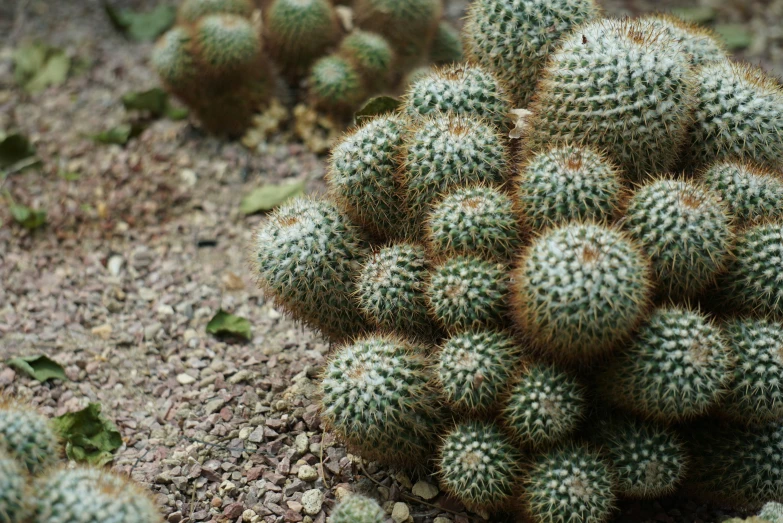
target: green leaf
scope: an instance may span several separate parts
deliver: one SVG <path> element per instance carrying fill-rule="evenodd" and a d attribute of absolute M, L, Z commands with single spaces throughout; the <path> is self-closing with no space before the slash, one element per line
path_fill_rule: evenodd
<path fill-rule="evenodd" d="M 138 41 L 153 41 L 173 25 L 176 17 L 176 8 L 171 5 L 159 5 L 150 11 L 146 12 L 137 12 L 126 9 L 119 10 L 110 5 L 108 1 L 104 0 L 103 7 L 110 21 L 115 28 L 129 38 Z"/>
<path fill-rule="evenodd" d="M 25 90 L 31 93 L 38 92 L 52 86 L 60 85 L 65 82 L 71 69 L 71 59 L 60 49 L 39 43 L 24 45 L 16 49 L 13 56 L 14 62 L 14 72 L 16 80 Z"/>
<path fill-rule="evenodd" d="M 189 112 L 186 108 L 169 105 L 166 110 L 166 116 L 171 120 L 182 120 L 188 117 Z"/>
<path fill-rule="evenodd" d="M 90 403 L 86 408 L 78 412 L 68 413 L 53 419 L 55 429 L 66 445 L 66 454 L 69 459 L 79 462 L 84 462 L 100 467 L 113 460 L 113 453 L 124 444 L 121 435 L 114 423 L 101 414 L 101 405 L 97 403 Z"/>
<path fill-rule="evenodd" d="M 0 170 L 13 165 L 20 161 L 35 155 L 35 151 L 27 138 L 23 135 L 18 133 L 6 134 L 0 131 Z"/>
<path fill-rule="evenodd" d="M 35 380 L 42 382 L 52 379 L 59 379 L 65 381 L 68 379 L 65 374 L 63 367 L 45 355 L 39 355 L 40 356 L 19 357 L 8 360 L 7 365 L 20 371 L 25 373 Z"/>
<path fill-rule="evenodd" d="M 51 86 L 57 86 L 63 84 L 67 79 L 71 64 L 70 58 L 63 53 L 59 53 L 50 57 L 36 75 L 32 77 L 25 87 L 28 92 L 33 93 L 41 91 Z"/>
<path fill-rule="evenodd" d="M 35 230 L 45 225 L 47 215 L 46 211 L 32 209 L 26 206 L 14 203 L 10 205 L 10 212 L 15 221 L 28 230 Z"/>
<path fill-rule="evenodd" d="M 227 313 L 221 309 L 215 315 L 210 321 L 206 328 L 207 332 L 216 336 L 224 336 L 241 338 L 249 341 L 252 337 L 250 322 L 246 319 Z"/>
<path fill-rule="evenodd" d="M 133 110 L 146 111 L 150 112 L 153 116 L 158 117 L 162 116 L 166 111 L 168 104 L 168 95 L 162 88 L 155 88 L 145 91 L 128 93 L 122 97 L 122 102 L 126 110 Z"/>
<path fill-rule="evenodd" d="M 77 172 L 68 172 L 62 171 L 58 173 L 59 177 L 67 181 L 77 181 L 81 178 L 81 174 Z"/>
<path fill-rule="evenodd" d="M 283 184 L 268 184 L 255 189 L 242 200 L 240 206 L 240 210 L 243 214 L 248 215 L 264 211 L 269 211 L 281 204 L 290 198 L 300 195 L 304 192 L 305 183 L 302 181 Z"/>
<path fill-rule="evenodd" d="M 134 124 L 124 123 L 112 128 L 90 136 L 93 140 L 100 143 L 109 144 L 125 145 L 130 139 L 139 135 L 143 130 L 145 126 L 138 124 Z"/>
<path fill-rule="evenodd" d="M 403 102 L 398 98 L 387 96 L 379 96 L 370 99 L 360 110 L 356 112 L 354 116 L 357 121 L 362 118 L 369 118 L 397 110 Z"/>
<path fill-rule="evenodd" d="M 685 6 L 671 9 L 672 14 L 685 21 L 698 24 L 706 24 L 712 22 L 716 17 L 717 13 L 714 8 L 707 6 Z"/>
<path fill-rule="evenodd" d="M 714 27 L 715 32 L 722 37 L 727 48 L 732 51 L 741 50 L 747 48 L 753 43 L 754 37 L 753 33 L 746 27 L 742 24 L 716 24 Z"/>

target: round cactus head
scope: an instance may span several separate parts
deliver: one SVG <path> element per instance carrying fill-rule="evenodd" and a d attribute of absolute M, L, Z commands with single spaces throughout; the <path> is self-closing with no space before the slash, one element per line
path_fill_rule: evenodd
<path fill-rule="evenodd" d="M 588 148 L 565 146 L 545 150 L 535 155 L 522 166 L 517 181 L 517 201 L 526 221 L 535 231 L 551 225 L 561 225 L 571 221 L 609 221 L 620 205 L 624 193 L 620 173 L 604 156 Z"/>
<path fill-rule="evenodd" d="M 391 73 L 394 55 L 391 47 L 387 40 L 379 34 L 356 29 L 343 39 L 340 45 L 341 54 L 353 60 L 360 73 L 366 78 L 370 79 L 375 78 L 381 80 L 387 78 Z"/>
<path fill-rule="evenodd" d="M 196 26 L 194 32 L 194 40 L 196 48 L 196 53 L 207 74 L 216 76 L 238 72 L 245 72 L 258 64 L 261 55 L 262 47 L 261 40 L 256 27 L 247 19 L 236 15 L 218 14 L 202 18 Z"/>
<path fill-rule="evenodd" d="M 783 523 L 783 504 L 776 502 L 769 502 L 764 504 L 758 515 L 760 518 L 769 520 L 770 523 Z"/>
<path fill-rule="evenodd" d="M 599 453 L 582 444 L 564 443 L 539 456 L 534 462 L 524 479 L 524 487 L 523 500 L 524 508 L 531 521 L 538 523 L 559 522 L 601 523 L 608 520 L 615 506 L 614 477 L 609 463 L 602 458 Z"/>
<path fill-rule="evenodd" d="M 750 224 L 768 219 L 776 219 L 783 218 L 783 208 L 780 204 L 783 199 L 783 177 L 777 172 L 758 167 L 746 162 L 728 161 L 721 161 L 710 166 L 702 175 L 701 180 L 707 187 L 717 192 L 728 206 L 731 213 L 740 224 Z"/>
<path fill-rule="evenodd" d="M 188 24 L 196 24 L 200 18 L 208 15 L 219 14 L 231 14 L 246 17 L 250 17 L 255 7 L 252 0 L 184 0 L 179 6 L 177 14 L 179 23 Z"/>
<path fill-rule="evenodd" d="M 684 144 L 691 121 L 691 66 L 686 55 L 677 51 L 677 44 L 664 33 L 651 31 L 640 21 L 607 19 L 585 25 L 563 40 L 548 62 L 537 91 L 537 96 L 530 109 L 533 114 L 527 125 L 527 146 L 532 150 L 550 144 L 589 144 L 606 151 L 624 168 L 632 180 L 640 180 L 649 175 L 669 171 L 676 161 L 680 147 Z"/>
<path fill-rule="evenodd" d="M 680 51 L 686 54 L 693 65 L 697 66 L 712 62 L 726 60 L 728 56 L 726 51 L 716 35 L 709 29 L 695 24 L 689 23 L 669 14 L 655 14 L 642 17 L 640 23 L 648 27 L 649 32 L 660 32 L 671 38 L 677 46 L 674 51 Z"/>
<path fill-rule="evenodd" d="M 0 523 L 13 523 L 27 521 L 26 517 L 30 508 L 28 503 L 26 470 L 13 458 L 4 451 L 0 449 Z"/>
<path fill-rule="evenodd" d="M 733 237 L 729 212 L 719 195 L 701 185 L 688 181 L 669 179 L 658 179 L 639 188 L 629 201 L 624 222 L 625 229 L 641 246 L 652 261 L 654 273 L 661 288 L 669 297 L 693 297 L 714 282 L 717 275 L 725 269 Z"/>
<path fill-rule="evenodd" d="M 733 359 L 720 331 L 704 314 L 681 307 L 658 308 L 639 331 L 631 346 L 599 376 L 599 385 L 604 397 L 608 400 L 642 416 L 665 422 L 676 422 L 698 416 L 719 403 L 732 377 L 731 370 Z"/>
<path fill-rule="evenodd" d="M 386 515 L 380 505 L 374 500 L 365 496 L 357 494 L 351 494 L 341 501 L 336 507 L 331 516 L 331 523 L 385 523 Z"/>
<path fill-rule="evenodd" d="M 506 311 L 506 303 L 508 291 L 508 277 L 506 265 L 490 262 L 477 257 L 462 257 L 449 259 L 434 269 L 427 287 L 427 294 L 432 314 L 446 330 L 452 332 L 470 328 L 495 325 L 501 321 Z"/>
<path fill-rule="evenodd" d="M 436 377 L 442 393 L 449 403 L 458 410 L 470 413 L 479 413 L 486 412 L 495 407 L 510 381 L 520 359 L 520 348 L 509 333 L 490 329 L 473 329 L 456 334 L 446 340 L 437 356 L 436 369 Z"/>
<path fill-rule="evenodd" d="M 366 90 L 361 77 L 356 67 L 350 60 L 338 55 L 329 55 L 318 60 L 311 69 L 309 79 L 309 93 L 316 105 L 330 111 L 337 113 L 346 113 L 354 109 L 366 97 Z"/>
<path fill-rule="evenodd" d="M 265 12 L 264 27 L 271 57 L 292 76 L 296 76 L 303 71 L 339 38 L 340 29 L 334 9 L 328 0 L 273 0 Z"/>
<path fill-rule="evenodd" d="M 197 73 L 197 68 L 194 63 L 194 58 L 191 45 L 192 36 L 189 30 L 183 27 L 174 27 L 163 35 L 158 41 L 152 53 L 151 64 L 165 84 L 177 92 L 188 87 L 188 83 L 192 81 Z"/>
<path fill-rule="evenodd" d="M 304 198 L 298 198 L 279 207 L 257 234 L 257 269 L 260 276 L 260 283 L 268 296 L 298 319 L 321 330 L 336 340 L 358 334 L 366 327 L 352 296 L 355 278 L 368 251 L 355 226 L 329 202 Z"/>
<path fill-rule="evenodd" d="M 442 65 L 457 62 L 461 62 L 463 57 L 463 48 L 459 32 L 449 23 L 445 21 L 441 21 L 438 26 L 430 51 L 430 59 L 433 63 Z"/>
<path fill-rule="evenodd" d="M 445 490 L 464 503 L 467 507 L 475 509 L 493 509 L 509 504 L 514 493 L 514 487 L 518 483 L 521 473 L 518 465 L 519 457 L 514 447 L 494 424 L 481 422 L 466 422 L 458 425 L 445 435 L 442 442 L 437 464 L 441 484 Z"/>
<path fill-rule="evenodd" d="M 632 241 L 619 231 L 611 227 L 589 223 L 573 223 L 546 230 L 527 248 L 513 274 L 514 286 L 512 292 L 513 313 L 521 327 L 550 358 L 567 362 L 586 362 L 609 351 L 628 335 L 645 316 L 652 287 L 650 276 L 649 262 Z"/>
<path fill-rule="evenodd" d="M 521 2 L 517 0 L 476 0 L 470 5 L 466 25 L 463 31 L 466 41 L 467 54 L 475 62 L 485 67 L 507 84 L 517 104 L 526 105 L 531 98 L 542 68 L 557 42 L 575 28 L 598 17 L 599 9 L 593 0 L 532 0 Z"/>
<path fill-rule="evenodd" d="M 390 463 L 417 464 L 430 450 L 430 440 L 437 429 L 439 413 L 424 348 L 394 337 L 384 336 L 372 336 L 345 346 L 338 350 L 327 364 L 320 384 L 321 400 L 321 413 L 326 425 L 347 443 L 349 447 L 360 452 L 363 457 Z"/>
<path fill-rule="evenodd" d="M 521 234 L 511 198 L 497 188 L 477 186 L 478 187 L 459 188 L 448 194 L 434 207 L 426 223 L 427 237 L 432 251 L 448 256 L 467 255 L 483 256 L 490 259 L 507 260 L 513 256 L 521 243 Z"/>
<path fill-rule="evenodd" d="M 548 447 L 565 439 L 575 430 L 585 414 L 586 400 L 584 388 L 575 377 L 550 365 L 534 364 L 527 367 L 513 386 L 502 413 L 502 419 L 515 440 L 522 446 L 533 448 Z"/>
<path fill-rule="evenodd" d="M 38 474 L 58 461 L 60 453 L 60 442 L 48 420 L 28 405 L 8 399 L 0 398 L 0 451 L 4 451 L 10 456 L 19 461 L 30 474 Z"/>
<path fill-rule="evenodd" d="M 469 64 L 455 64 L 436 69 L 411 84 L 405 97 L 404 108 L 408 115 L 416 118 L 432 114 L 447 114 L 475 116 L 486 119 L 501 128 L 506 127 L 507 117 L 511 108 L 506 89 L 490 73 L 478 66 Z"/>

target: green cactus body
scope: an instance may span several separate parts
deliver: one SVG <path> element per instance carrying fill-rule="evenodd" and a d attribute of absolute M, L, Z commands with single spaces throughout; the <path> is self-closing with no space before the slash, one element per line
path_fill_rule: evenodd
<path fill-rule="evenodd" d="M 669 179 L 660 179 L 640 187 L 630 200 L 624 222 L 625 229 L 643 248 L 652 261 L 654 273 L 661 288 L 670 297 L 693 297 L 714 282 L 716 276 L 725 269 L 733 238 L 729 211 L 718 194 L 694 182 Z"/>
<path fill-rule="evenodd" d="M 463 256 L 449 259 L 434 269 L 427 287 L 427 294 L 432 314 L 448 332 L 452 332 L 477 327 L 494 325 L 500 323 L 506 310 L 506 302 L 508 291 L 508 280 L 507 269 L 505 265 L 484 260 L 480 258 Z"/>
<path fill-rule="evenodd" d="M 473 117 L 458 117 L 442 115 L 424 119 L 410 134 L 404 148 L 404 166 L 399 175 L 405 192 L 413 223 L 423 224 L 433 204 L 444 194 L 457 187 L 476 184 L 499 185 L 504 181 L 510 157 L 504 139 L 492 125 Z"/>
<path fill-rule="evenodd" d="M 624 193 L 621 178 L 616 168 L 603 156 L 588 148 L 565 146 L 545 150 L 535 155 L 521 168 L 517 183 L 517 200 L 528 225 L 537 231 L 552 225 L 561 225 L 573 220 L 602 222 L 610 220 L 620 205 Z"/>
<path fill-rule="evenodd" d="M 615 228 L 589 223 L 573 223 L 544 231 L 527 249 L 512 276 L 514 283 L 512 294 L 513 312 L 520 326 L 549 357 L 559 361 L 576 363 L 589 361 L 609 351 L 629 334 L 644 317 L 647 311 L 651 289 L 649 262 L 631 240 Z"/>
<path fill-rule="evenodd" d="M 524 508 L 530 520 L 536 523 L 602 523 L 608 520 L 614 509 L 616 498 L 613 487 L 615 480 L 609 464 L 598 453 L 584 445 L 569 442 L 561 445 L 539 456 L 535 461 L 525 477 L 523 498 Z"/>
<path fill-rule="evenodd" d="M 430 59 L 433 63 L 441 65 L 452 63 L 461 62 L 463 57 L 463 48 L 459 32 L 449 23 L 445 21 L 441 21 L 438 26 L 430 51 Z"/>
<path fill-rule="evenodd" d="M 780 322 L 763 319 L 732 319 L 723 328 L 730 350 L 737 361 L 733 369 L 733 379 L 729 387 L 729 393 L 722 405 L 722 410 L 733 418 L 749 424 L 778 420 L 783 416 L 783 326 Z"/>
<path fill-rule="evenodd" d="M 9 455 L 0 450 L 0 523 L 20 523 L 24 522 L 29 509 L 27 499 L 26 471 L 22 468 L 20 464 Z"/>
<path fill-rule="evenodd" d="M 783 470 L 779 465 L 783 460 L 783 426 L 778 420 L 757 426 L 749 427 L 719 425 L 712 423 L 690 429 L 689 450 L 692 460 L 689 476 L 689 486 L 698 493 L 724 503 L 731 503 L 741 506 L 760 505 L 769 501 L 783 498 Z"/>
<path fill-rule="evenodd" d="M 719 194 L 728 206 L 733 216 L 742 224 L 748 224 L 768 219 L 783 218 L 783 208 L 780 204 L 783 199 L 783 178 L 778 174 L 772 171 L 757 167 L 745 162 L 727 161 L 716 163 L 704 172 L 701 179 L 704 184 Z"/>
<path fill-rule="evenodd" d="M 574 431 L 585 415 L 586 405 L 585 389 L 575 377 L 550 365 L 534 364 L 526 368 L 512 388 L 502 413 L 502 419 L 518 444 L 526 447 L 539 448 L 547 447 L 563 440 Z"/>
<path fill-rule="evenodd" d="M 379 34 L 360 30 L 355 30 L 341 41 L 340 53 L 353 61 L 356 67 L 365 80 L 377 87 L 384 87 L 388 82 L 392 69 L 394 55 L 391 47 L 387 40 Z"/>
<path fill-rule="evenodd" d="M 245 74 L 258 65 L 261 59 L 262 47 L 261 41 L 258 31 L 250 21 L 238 15 L 220 14 L 207 16 L 201 19 L 194 29 L 194 40 L 196 56 L 203 67 L 203 72 L 211 76 L 218 76 L 229 75 L 234 73 Z"/>
<path fill-rule="evenodd" d="M 398 65 L 399 69 L 407 69 L 422 61 L 432 43 L 443 8 L 441 0 L 355 0 L 354 9 L 357 25 L 361 28 L 381 34 L 388 39 L 394 48 L 400 59 Z"/>
<path fill-rule="evenodd" d="M 163 523 L 163 518 L 154 503 L 145 492 L 120 476 L 95 469 L 83 468 L 56 469 L 36 481 L 35 490 L 37 496 L 35 502 L 35 513 L 31 523 L 105 523 L 109 522 L 126 523 Z"/>
<path fill-rule="evenodd" d="M 468 56 L 489 70 L 507 84 L 517 104 L 525 105 L 530 101 L 541 72 L 550 54 L 556 47 L 558 40 L 567 35 L 576 27 L 592 20 L 598 16 L 599 9 L 593 0 L 475 0 L 470 7 L 464 32 Z"/>
<path fill-rule="evenodd" d="M 199 19 L 205 16 L 217 14 L 231 14 L 241 16 L 246 18 L 251 16 L 255 7 L 252 0 L 184 0 L 179 6 L 177 14 L 178 22 L 185 24 L 193 24 L 197 23 Z"/>
<path fill-rule="evenodd" d="M 37 474 L 56 463 L 59 458 L 59 441 L 48 420 L 29 406 L 16 402 L 0 399 L 0 450 L 4 450 L 12 457 L 18 460 L 30 474 Z"/>
<path fill-rule="evenodd" d="M 363 267 L 359 276 L 356 293 L 360 308 L 369 320 L 380 328 L 408 335 L 428 337 L 433 334 L 434 327 L 429 319 L 425 288 L 428 277 L 429 265 L 424 248 L 415 244 L 399 243 L 383 247 L 371 256 Z"/>
<path fill-rule="evenodd" d="M 182 27 L 174 27 L 161 37 L 154 48 L 151 59 L 152 65 L 166 86 L 178 95 L 189 101 L 192 97 L 187 94 L 196 88 L 192 84 L 197 74 L 197 68 L 192 48 L 192 35 L 188 28 Z"/>
<path fill-rule="evenodd" d="M 691 134 L 692 139 L 689 154 L 695 164 L 704 166 L 720 160 L 737 159 L 749 161 L 775 168 L 783 167 L 783 140 L 779 139 L 783 131 L 783 90 L 778 82 L 757 68 L 725 60 L 705 65 L 697 71 L 696 80 L 695 120 Z"/>
<path fill-rule="evenodd" d="M 494 424 L 481 422 L 466 422 L 458 425 L 444 436 L 437 463 L 441 486 L 471 509 L 493 509 L 502 507 L 511 503 L 521 472 L 518 465 L 519 457 L 514 447 Z"/>
<path fill-rule="evenodd" d="M 642 326 L 630 347 L 599 376 L 599 386 L 605 398 L 627 410 L 643 416 L 664 422 L 682 421 L 702 414 L 720 402 L 732 377 L 731 370 L 734 360 L 719 330 L 704 314 L 681 307 L 667 307 L 656 310 L 647 323 Z"/>
<path fill-rule="evenodd" d="M 386 519 L 386 514 L 376 501 L 368 497 L 357 494 L 351 494 L 339 503 L 331 514 L 331 523 L 384 523 Z"/>
<path fill-rule="evenodd" d="M 280 207 L 257 233 L 257 269 L 261 278 L 261 285 L 277 304 L 285 308 L 296 318 L 319 329 L 334 340 L 352 336 L 364 331 L 365 324 L 352 296 L 356 276 L 369 251 L 355 227 L 330 202 L 299 198 Z"/>
<path fill-rule="evenodd" d="M 783 256 L 783 224 L 779 222 L 769 222 L 747 228 L 738 234 L 734 250 L 734 256 L 729 266 L 723 287 L 728 301 L 740 309 L 763 314 L 783 315 L 783 281 L 780 276 L 781 260 Z"/>
<path fill-rule="evenodd" d="M 676 43 L 662 32 L 652 32 L 640 21 L 607 19 L 585 25 L 564 40 L 553 54 L 543 74 L 536 99 L 531 106 L 532 115 L 526 127 L 527 145 L 531 150 L 550 144 L 574 144 L 591 145 L 604 150 L 623 166 L 632 180 L 640 180 L 649 175 L 669 171 L 677 159 L 680 147 L 685 142 L 691 118 L 692 82 L 691 67 L 685 54 L 675 50 Z"/>
<path fill-rule="evenodd" d="M 653 499 L 673 493 L 684 479 L 687 471 L 687 451 L 685 443 L 673 429 L 650 421 L 641 422 L 628 416 L 598 420 L 589 428 L 592 439 L 602 450 L 611 463 L 617 477 L 616 491 L 620 496 L 637 499 Z"/>
<path fill-rule="evenodd" d="M 416 118 L 423 116 L 439 114 L 448 114 L 472 116 L 483 118 L 493 123 L 500 128 L 507 128 L 507 118 L 511 108 L 506 89 L 489 73 L 480 67 L 468 64 L 454 64 L 440 68 L 415 80 L 409 87 L 404 100 L 404 110 L 410 116 Z"/>
<path fill-rule="evenodd" d="M 319 59 L 312 67 L 309 77 L 309 92 L 315 104 L 323 109 L 339 114 L 343 113 L 347 114 L 354 109 L 366 96 L 367 92 L 359 72 L 354 64 L 349 60 L 339 55 L 334 54 Z"/>
<path fill-rule="evenodd" d="M 324 54 L 339 38 L 340 29 L 334 9 L 327 0 L 274 0 L 265 12 L 265 37 L 269 46 L 269 52 L 275 62 L 286 70 L 289 76 L 296 76 L 305 70 L 315 59 Z"/>
<path fill-rule="evenodd" d="M 500 396 L 507 387 L 519 360 L 520 352 L 519 347 L 509 333 L 488 329 L 475 329 L 461 332 L 447 339 L 437 357 L 436 368 L 436 377 L 443 394 L 449 403 L 458 410 L 470 413 L 481 413 L 489 411 L 498 403 Z"/>
<path fill-rule="evenodd" d="M 783 523 L 783 504 L 772 501 L 774 502 L 769 502 L 764 505 L 758 515 L 761 518 L 769 520 L 770 523 Z"/>
<path fill-rule="evenodd" d="M 726 60 L 728 56 L 726 51 L 713 32 L 701 26 L 686 22 L 674 16 L 666 14 L 653 14 L 641 18 L 640 23 L 648 26 L 650 32 L 662 32 L 673 40 L 677 45 L 674 52 L 681 51 L 689 57 L 691 64 L 697 66 L 713 62 Z"/>
<path fill-rule="evenodd" d="M 399 159 L 406 134 L 406 122 L 398 115 L 383 115 L 375 118 L 343 137 L 332 149 L 327 177 L 327 183 L 334 199 L 342 210 L 374 235 L 384 238 L 399 238 L 405 236 L 407 218 L 404 201 L 401 196 L 402 188 L 395 178 L 395 173 L 400 167 Z"/>
<path fill-rule="evenodd" d="M 439 426 L 438 399 L 432 387 L 425 347 L 415 346 L 398 338 L 387 336 L 372 336 L 343 347 L 334 354 L 326 366 L 320 386 L 321 398 L 321 415 L 327 426 L 346 442 L 350 448 L 360 452 L 363 457 L 388 463 L 419 464 L 430 451 L 431 439 Z"/>
<path fill-rule="evenodd" d="M 448 194 L 434 207 L 426 223 L 427 236 L 432 252 L 449 256 L 468 255 L 476 255 L 501 261 L 508 260 L 515 255 L 521 243 L 521 234 L 511 198 L 498 188 L 480 187 L 459 188 Z"/>

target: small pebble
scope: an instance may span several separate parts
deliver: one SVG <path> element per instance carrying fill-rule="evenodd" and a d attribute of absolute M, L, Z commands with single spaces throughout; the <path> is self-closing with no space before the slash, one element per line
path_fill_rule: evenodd
<path fill-rule="evenodd" d="M 430 500 L 434 498 L 438 495 L 439 491 L 438 487 L 427 482 L 423 481 L 419 481 L 413 486 L 412 491 L 413 495 L 418 496 L 425 500 Z"/>
<path fill-rule="evenodd" d="M 194 383 L 197 379 L 185 373 L 177 374 L 176 381 L 182 385 L 188 385 Z"/>
<path fill-rule="evenodd" d="M 319 477 L 318 473 L 315 468 L 309 465 L 302 465 L 299 469 L 298 474 L 298 478 L 304 481 L 308 482 L 315 481 Z"/>
<path fill-rule="evenodd" d="M 319 513 L 322 507 L 324 497 L 322 491 L 315 489 L 304 491 L 301 501 L 305 513 L 309 515 L 315 515 Z"/>
<path fill-rule="evenodd" d="M 397 523 L 404 523 L 408 521 L 410 517 L 410 512 L 409 508 L 406 503 L 400 502 L 396 502 L 394 505 L 391 516 L 393 520 Z"/>

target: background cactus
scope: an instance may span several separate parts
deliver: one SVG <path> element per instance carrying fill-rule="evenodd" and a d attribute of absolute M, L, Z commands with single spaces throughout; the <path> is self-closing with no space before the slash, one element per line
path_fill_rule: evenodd
<path fill-rule="evenodd" d="M 647 32 L 661 32 L 672 39 L 675 45 L 672 51 L 685 53 L 693 65 L 698 66 L 718 61 L 724 61 L 727 57 L 727 53 L 717 36 L 710 30 L 704 27 L 686 22 L 672 15 L 659 13 L 645 16 L 640 19 L 640 23 L 648 26 Z"/>
<path fill-rule="evenodd" d="M 392 71 L 394 55 L 390 44 L 381 36 L 375 33 L 359 30 L 354 30 L 342 40 L 339 51 L 343 55 L 352 60 L 356 68 L 366 83 L 373 84 L 382 88 L 386 86 Z"/>
<path fill-rule="evenodd" d="M 783 180 L 779 173 L 761 168 L 745 162 L 726 161 L 715 163 L 703 173 L 701 179 L 705 185 L 720 195 L 732 214 L 740 224 L 754 223 L 763 220 L 783 217 L 783 208 L 778 204 L 783 198 Z"/>
<path fill-rule="evenodd" d="M 184 0 L 178 7 L 177 15 L 179 23 L 191 24 L 195 23 L 201 18 L 208 15 L 219 14 L 233 14 L 245 17 L 249 17 L 252 13 L 255 6 L 251 0 Z"/>
<path fill-rule="evenodd" d="M 14 523 L 23 522 L 29 511 L 29 504 L 25 473 L 26 472 L 19 463 L 4 451 L 0 451 L 0 523 Z"/>
<path fill-rule="evenodd" d="M 366 93 L 361 76 L 355 65 L 349 60 L 338 55 L 331 55 L 319 59 L 312 67 L 309 78 L 309 91 L 315 105 L 337 113 L 345 113 L 356 107 L 356 105 L 366 97 Z"/>
<path fill-rule="evenodd" d="M 376 501 L 368 497 L 357 494 L 351 494 L 337 505 L 331 516 L 332 523 L 383 523 L 386 518 L 386 514 Z"/>
<path fill-rule="evenodd" d="M 265 35 L 268 42 L 270 55 L 292 75 L 298 75 L 321 54 L 338 40 L 340 29 L 334 9 L 328 0 L 273 0 L 265 12 L 264 23 Z"/>
<path fill-rule="evenodd" d="M 59 458 L 59 443 L 58 438 L 46 418 L 39 414 L 29 406 L 12 400 L 0 397 L 0 450 L 4 450 L 8 455 L 19 461 L 30 474 L 37 474 L 56 463 Z"/>
<path fill-rule="evenodd" d="M 451 25 L 442 20 L 438 25 L 432 44 L 430 51 L 430 59 L 434 64 L 443 65 L 462 61 L 463 57 L 463 48 L 459 32 Z"/>

